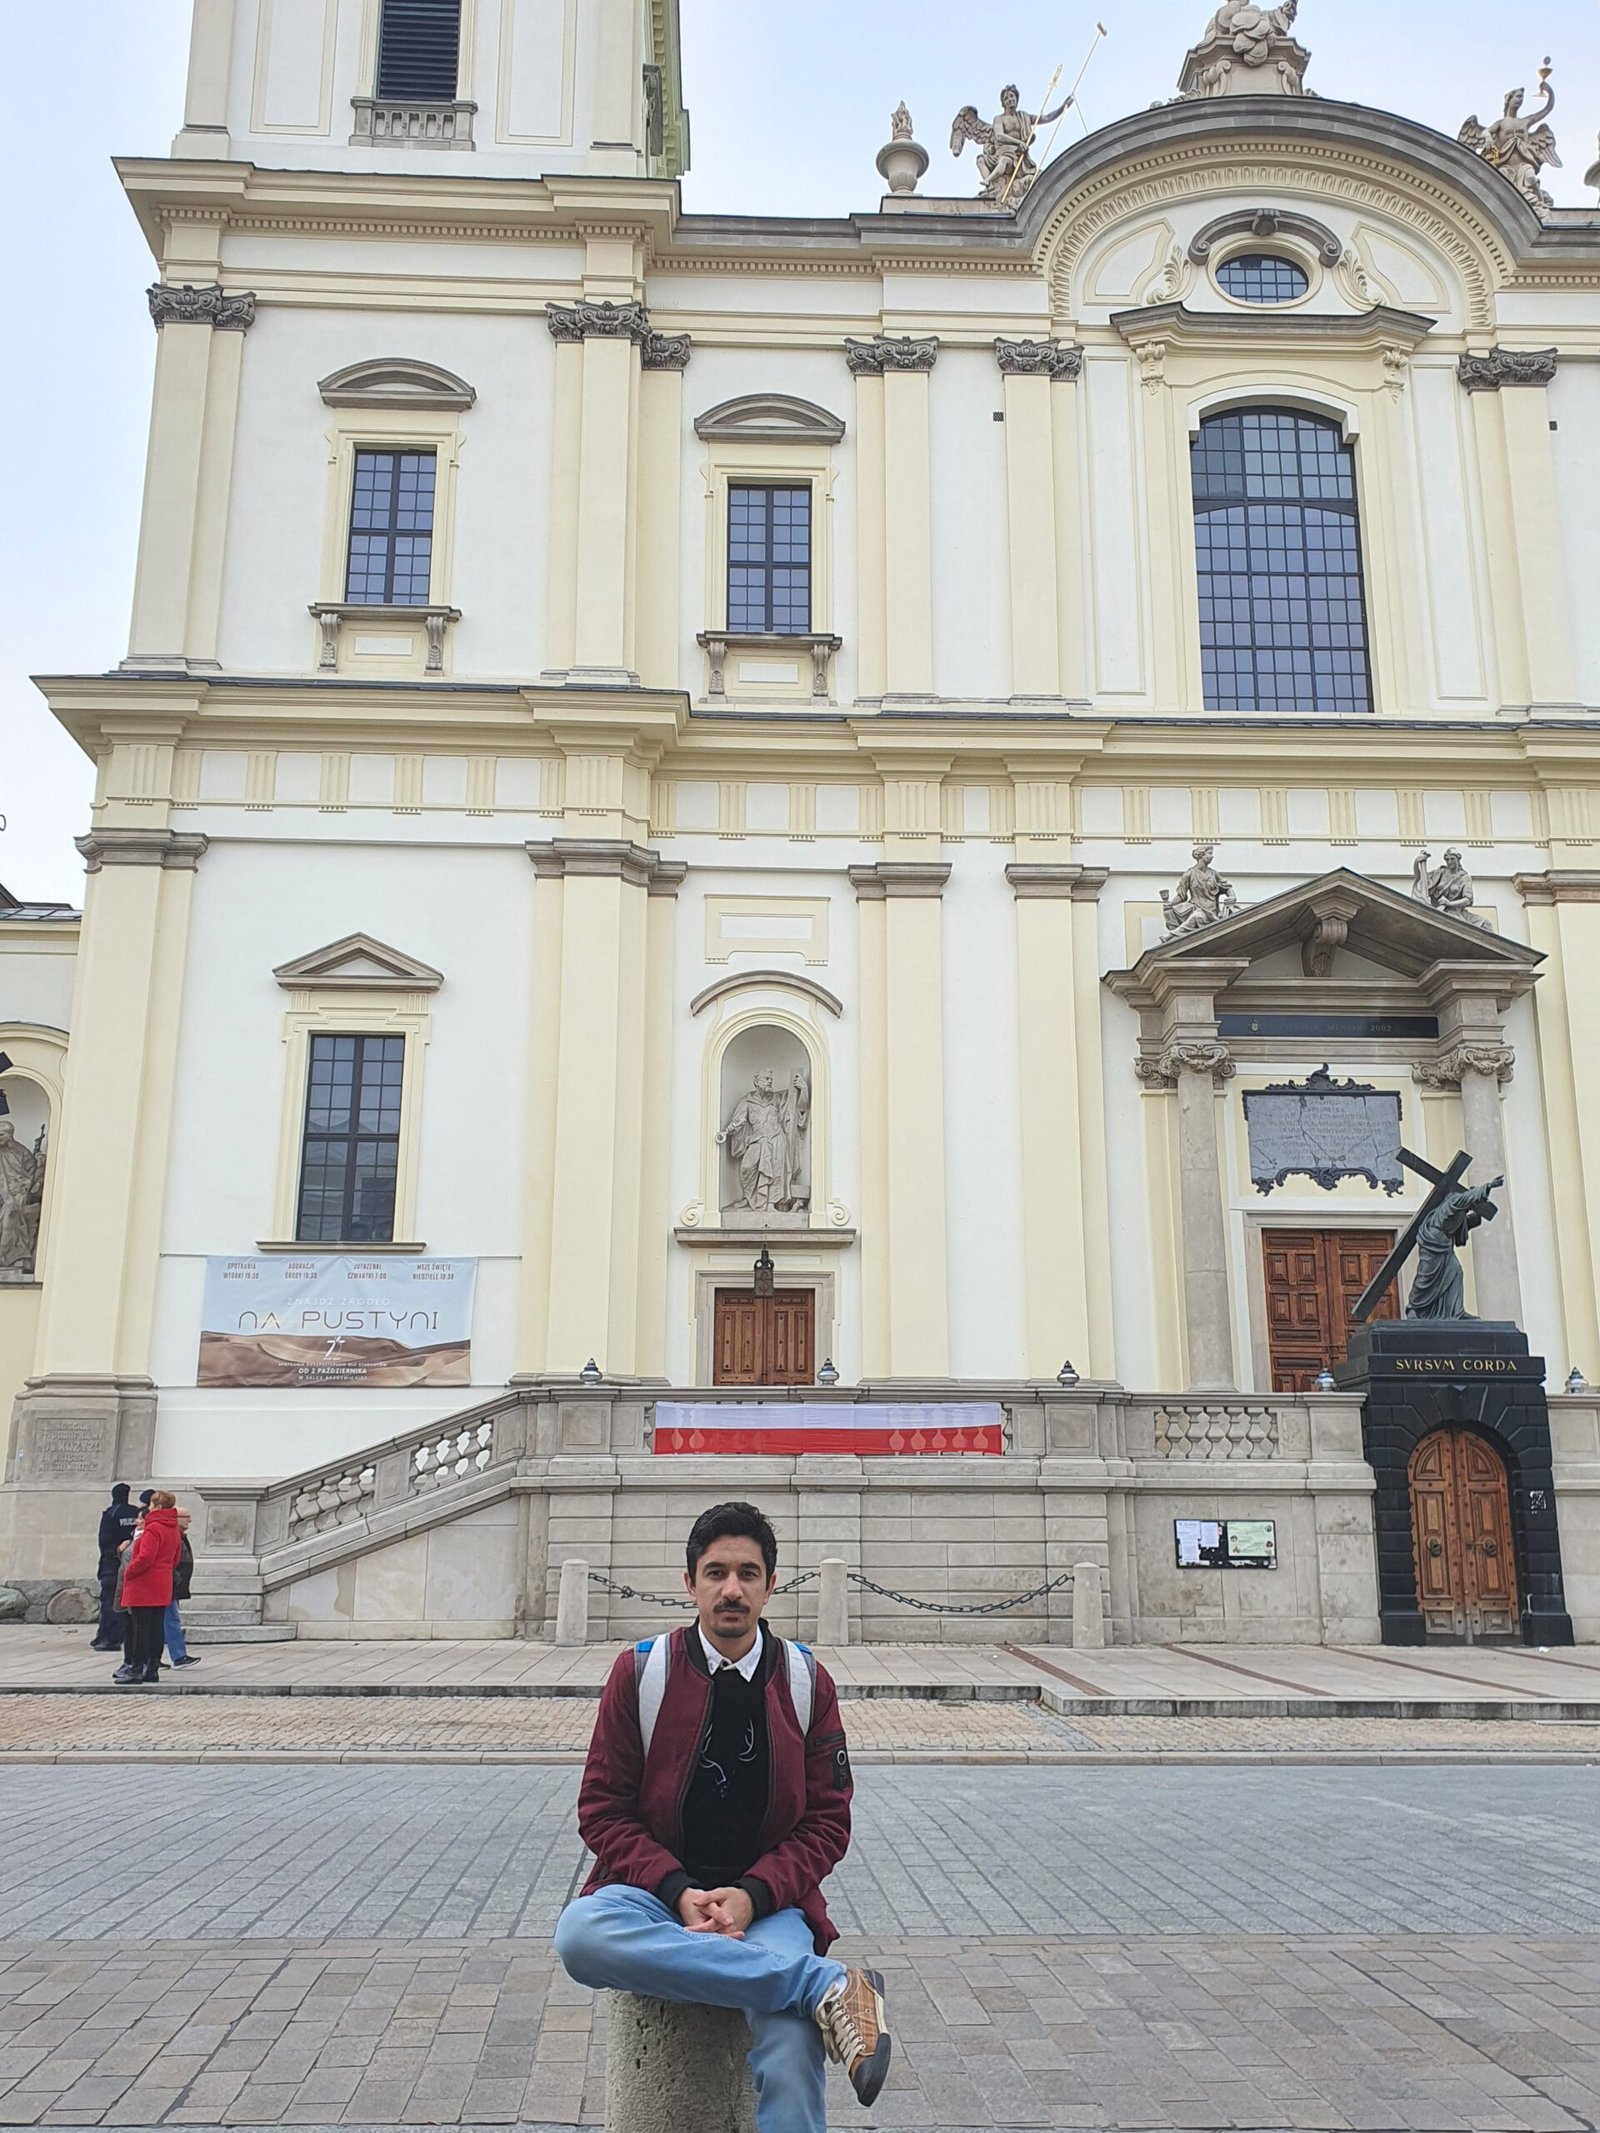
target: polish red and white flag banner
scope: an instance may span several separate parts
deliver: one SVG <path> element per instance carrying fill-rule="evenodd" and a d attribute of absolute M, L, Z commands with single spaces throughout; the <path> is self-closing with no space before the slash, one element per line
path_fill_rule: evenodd
<path fill-rule="evenodd" d="M 818 1452 L 863 1457 L 912 1455 L 1001 1455 L 1004 1451 L 1003 1414 L 998 1402 L 911 1403 L 742 1401 L 683 1403 L 662 1402 L 656 1404 L 653 1445 L 656 1455 L 699 1455 L 794 1456 Z"/>

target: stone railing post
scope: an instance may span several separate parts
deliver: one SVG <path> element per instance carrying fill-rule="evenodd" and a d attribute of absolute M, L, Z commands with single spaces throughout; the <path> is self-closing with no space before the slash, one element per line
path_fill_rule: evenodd
<path fill-rule="evenodd" d="M 1074 1566 L 1072 1586 L 1072 1641 L 1075 1649 L 1099 1649 L 1105 1645 L 1105 1630 L 1102 1599 L 1102 1568 L 1097 1562 L 1085 1561 Z"/>
<path fill-rule="evenodd" d="M 578 1646 L 588 1642 L 588 1624 L 589 1564 L 581 1558 L 568 1558 L 561 1565 L 555 1641 L 558 1646 Z"/>
<path fill-rule="evenodd" d="M 821 1647 L 842 1646 L 850 1643 L 847 1567 L 843 1559 L 827 1558 L 820 1564 L 816 1641 Z"/>

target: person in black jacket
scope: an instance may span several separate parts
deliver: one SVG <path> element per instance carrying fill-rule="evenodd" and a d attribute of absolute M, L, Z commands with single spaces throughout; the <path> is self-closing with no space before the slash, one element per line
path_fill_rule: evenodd
<path fill-rule="evenodd" d="M 138 1510 L 129 1504 L 131 1485 L 119 1481 L 112 1488 L 110 1505 L 102 1512 L 98 1532 L 98 1578 L 100 1593 L 100 1620 L 90 1648 L 103 1651 L 122 1649 L 124 1625 L 115 1602 L 122 1544 L 131 1539 L 139 1516 Z"/>

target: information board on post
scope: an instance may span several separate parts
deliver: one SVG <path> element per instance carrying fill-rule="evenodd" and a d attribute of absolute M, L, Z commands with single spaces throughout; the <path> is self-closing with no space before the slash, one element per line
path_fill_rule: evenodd
<path fill-rule="evenodd" d="M 286 1255 L 207 1258 L 196 1383 L 202 1388 L 350 1388 L 458 1387 L 471 1384 L 470 1333 L 476 1262 L 469 1259 Z"/>

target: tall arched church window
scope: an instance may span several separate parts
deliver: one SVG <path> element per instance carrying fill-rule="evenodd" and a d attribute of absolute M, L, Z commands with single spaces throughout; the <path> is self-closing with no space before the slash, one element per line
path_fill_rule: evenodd
<path fill-rule="evenodd" d="M 1208 710 L 1351 712 L 1372 709 L 1354 457 L 1335 423 L 1287 409 L 1245 408 L 1206 417 L 1192 447 L 1192 469 L 1205 700 Z"/>
<path fill-rule="evenodd" d="M 448 102 L 457 98 L 462 0 L 382 0 L 376 93 L 379 100 Z"/>

